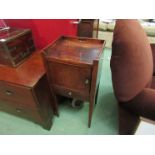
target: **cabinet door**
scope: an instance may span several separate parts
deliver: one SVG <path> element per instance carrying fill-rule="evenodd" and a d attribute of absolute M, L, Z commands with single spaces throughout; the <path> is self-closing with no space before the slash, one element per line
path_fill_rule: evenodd
<path fill-rule="evenodd" d="M 91 77 L 91 69 L 88 67 L 75 66 L 70 64 L 66 64 L 54 62 L 49 62 L 48 64 L 51 83 L 52 85 L 61 86 L 61 87 L 69 89 L 74 91 L 74 90 L 82 93 L 89 94 L 90 89 Z"/>

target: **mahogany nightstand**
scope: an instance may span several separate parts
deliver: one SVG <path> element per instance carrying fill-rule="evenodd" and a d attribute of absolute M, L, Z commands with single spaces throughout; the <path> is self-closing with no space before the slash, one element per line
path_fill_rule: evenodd
<path fill-rule="evenodd" d="M 54 42 L 43 49 L 45 51 L 41 54 L 43 54 L 43 58 L 48 78 L 51 90 L 56 94 L 73 98 L 89 101 L 89 116 L 88 125 L 90 128 L 93 110 L 93 109 L 98 88 L 100 79 L 100 73 L 102 65 L 101 55 L 105 44 L 105 40 L 92 39 L 88 38 L 76 37 L 62 36 Z M 57 111 L 58 113 L 58 108 Z"/>

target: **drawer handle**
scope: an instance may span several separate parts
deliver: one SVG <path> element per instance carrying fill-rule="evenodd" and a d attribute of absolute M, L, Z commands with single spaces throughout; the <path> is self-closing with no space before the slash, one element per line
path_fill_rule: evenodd
<path fill-rule="evenodd" d="M 19 108 L 16 108 L 16 112 L 19 113 L 23 110 Z"/>
<path fill-rule="evenodd" d="M 86 79 L 85 81 L 85 85 L 88 85 L 89 83 L 89 79 Z"/>
<path fill-rule="evenodd" d="M 14 93 L 8 90 L 4 93 L 7 95 L 12 95 Z"/>
<path fill-rule="evenodd" d="M 72 92 L 69 92 L 68 95 L 71 96 L 72 94 Z"/>

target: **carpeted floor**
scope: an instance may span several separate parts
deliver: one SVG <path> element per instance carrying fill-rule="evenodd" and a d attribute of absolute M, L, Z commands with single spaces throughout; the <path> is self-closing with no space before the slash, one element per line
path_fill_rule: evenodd
<path fill-rule="evenodd" d="M 14 134 L 19 135 L 17 134 L 27 135 L 25 134 L 34 135 L 41 135 L 45 134 L 54 135 L 103 135 L 109 135 L 118 134 L 118 123 L 117 106 L 115 98 L 114 98 L 111 80 L 110 63 L 109 65 L 110 60 L 111 50 L 110 49 L 106 49 L 104 50 L 103 61 L 103 66 L 101 80 L 99 88 L 98 99 L 97 104 L 94 111 L 91 129 L 87 127 L 88 115 L 88 103 L 85 103 L 83 108 L 79 110 L 71 108 L 68 103 L 66 103 L 60 104 L 60 115 L 59 117 L 55 117 L 54 120 L 53 125 L 50 131 L 48 131 L 44 129 L 40 126 L 30 121 L 2 112 L 0 112 L 0 134 L 12 134 L 10 135 Z"/>

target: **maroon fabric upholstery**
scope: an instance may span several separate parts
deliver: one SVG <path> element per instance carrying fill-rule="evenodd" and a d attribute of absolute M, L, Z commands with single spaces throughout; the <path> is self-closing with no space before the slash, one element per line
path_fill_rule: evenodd
<path fill-rule="evenodd" d="M 139 94 L 145 88 L 149 86 L 152 79 L 153 69 L 153 61 L 151 48 L 145 32 L 137 20 L 116 20 L 116 25 L 114 30 L 114 34 L 112 48 L 111 66 L 112 76 L 113 86 L 115 95 L 119 102 L 126 102 L 132 99 Z M 147 92 L 145 90 L 145 93 L 143 91 L 143 94 L 149 93 Z M 153 95 L 152 91 L 150 89 L 149 91 Z M 152 100 L 155 99 L 155 98 L 152 98 Z M 150 104 L 152 103 L 150 100 Z"/>
<path fill-rule="evenodd" d="M 152 53 L 153 57 L 153 73 L 155 76 L 155 44 L 151 44 Z"/>
<path fill-rule="evenodd" d="M 155 78 L 154 75 L 152 79 L 151 86 L 149 86 L 153 89 L 155 89 Z"/>
<path fill-rule="evenodd" d="M 148 118 L 152 120 L 155 120 L 155 89 L 145 88 L 143 91 L 134 98 L 131 100 L 127 102 L 126 102 L 123 104 L 120 103 L 123 107 L 130 111 L 135 113 L 136 114 L 140 116 L 142 116 L 146 118 Z"/>

